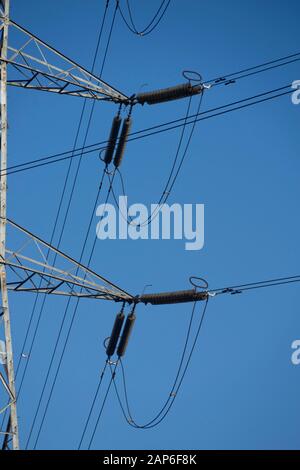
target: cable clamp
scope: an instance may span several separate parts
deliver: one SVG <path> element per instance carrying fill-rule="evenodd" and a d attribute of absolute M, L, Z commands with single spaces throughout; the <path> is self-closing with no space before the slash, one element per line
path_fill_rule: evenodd
<path fill-rule="evenodd" d="M 117 365 L 117 361 L 113 361 L 109 359 L 108 362 L 108 364 L 113 366 Z"/>
<path fill-rule="evenodd" d="M 108 168 L 105 168 L 104 172 L 105 170 L 105 172 L 108 176 L 112 176 L 114 172 L 114 170 L 108 170 Z"/>
<path fill-rule="evenodd" d="M 235 291 L 231 292 L 231 296 L 232 295 L 242 294 L 244 292 L 241 290 L 233 290 Z"/>
<path fill-rule="evenodd" d="M 224 84 L 225 86 L 233 84 L 237 83 L 235 82 L 237 81 L 232 79 L 230 80 L 229 80 Z"/>

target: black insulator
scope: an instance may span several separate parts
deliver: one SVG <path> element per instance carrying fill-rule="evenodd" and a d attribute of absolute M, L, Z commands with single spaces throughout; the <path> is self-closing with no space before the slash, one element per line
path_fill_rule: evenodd
<path fill-rule="evenodd" d="M 125 317 L 123 312 L 119 312 L 116 316 L 112 331 L 106 351 L 107 356 L 110 357 L 114 354 L 123 324 Z"/>
<path fill-rule="evenodd" d="M 198 301 L 206 300 L 208 296 L 208 293 L 204 291 L 198 292 L 195 290 L 186 290 L 182 291 L 168 292 L 153 294 L 145 294 L 139 297 L 139 301 L 145 304 L 149 303 L 153 305 L 170 304 L 191 302 Z"/>
<path fill-rule="evenodd" d="M 191 83 L 187 83 L 163 89 L 156 90 L 156 91 L 140 93 L 136 95 L 136 99 L 138 103 L 142 104 L 146 103 L 150 105 L 164 102 L 183 98 L 198 94 L 203 91 L 203 86 L 200 84 L 196 86 L 192 86 Z"/>
<path fill-rule="evenodd" d="M 111 129 L 108 142 L 108 146 L 107 146 L 105 154 L 104 159 L 105 164 L 109 165 L 111 163 L 116 144 L 117 138 L 118 136 L 121 123 L 121 119 L 119 115 L 116 115 L 113 120 Z"/>
<path fill-rule="evenodd" d="M 122 357 L 125 354 L 129 340 L 131 334 L 136 318 L 136 316 L 132 313 L 130 314 L 129 314 L 126 320 L 122 335 L 118 346 L 117 353 L 118 357 Z"/>
<path fill-rule="evenodd" d="M 117 169 L 120 165 L 124 154 L 126 144 L 131 127 L 132 123 L 132 119 L 129 115 L 125 120 L 123 124 L 121 133 L 118 145 L 116 151 L 114 159 L 114 164 Z"/>

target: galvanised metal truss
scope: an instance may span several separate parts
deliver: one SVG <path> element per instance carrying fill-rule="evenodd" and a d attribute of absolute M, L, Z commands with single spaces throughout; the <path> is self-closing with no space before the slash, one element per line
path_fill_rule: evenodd
<path fill-rule="evenodd" d="M 11 407 L 15 405 L 16 401 L 16 399 L 4 377 L 2 373 L 0 371 L 0 382 L 8 398 L 8 402 L 3 406 L 4 405 L 1 405 L 0 410 L 0 416 Z M 5 431 L 0 431 L 0 435 L 4 436 L 3 450 L 9 449 L 9 445 L 12 441 L 14 436 L 14 434 L 11 430 L 11 418 L 9 417 L 6 429 Z M 8 375 L 6 360 L 6 358 L 3 362 L 4 368 L 6 371 L 6 375 Z"/>
<path fill-rule="evenodd" d="M 0 371 L 0 387 L 1 391 L 0 395 L 1 399 L 0 404 L 0 419 L 2 419 L 4 413 L 8 411 L 12 407 L 16 405 L 16 398 L 3 374 Z M 3 445 L 2 449 L 9 449 L 9 444 L 13 441 L 14 435 L 11 429 L 11 418 L 9 417 L 5 431 L 0 430 L 0 436 L 4 437 L 3 441 Z M 6 345 L 5 341 L 0 341 L 0 363 L 3 367 L 7 378 L 9 377 L 8 368 Z M 5 311 L 4 307 L 0 308 L 0 331 L 4 320 L 4 315 Z M 5 392 L 3 396 L 3 391 Z"/>
<path fill-rule="evenodd" d="M 9 233 L 10 240 L 17 240 L 19 248 L 12 250 L 7 248 L 5 259 L 0 259 L 0 264 L 6 265 L 8 278 L 7 283 L 7 289 L 18 292 L 25 292 L 60 295 L 81 298 L 103 299 L 106 300 L 131 302 L 133 298 L 132 296 L 108 280 L 93 271 L 22 227 L 11 220 L 7 219 L 7 226 Z"/>
<path fill-rule="evenodd" d="M 4 61 L 10 65 L 9 70 L 9 78 L 6 84 L 25 88 L 50 92 L 66 95 L 76 96 L 98 100 L 106 100 L 120 103 L 124 103 L 128 102 L 128 97 L 64 55 L 12 20 L 4 17 L 0 7 L 0 34 L 3 34 L 4 23 L 8 25 L 10 30 L 10 42 L 7 48 L 7 57 L 0 57 L 0 61 Z"/>
<path fill-rule="evenodd" d="M 6 391 L 9 398 L 9 401 L 5 406 L 1 407 L 0 411 L 0 415 L 10 407 L 15 401 L 15 399 L 4 377 L 0 371 L 0 382 L 1 382 L 3 386 L 5 391 Z M 0 432 L 0 434 L 6 434 L 8 433 L 6 433 Z"/>

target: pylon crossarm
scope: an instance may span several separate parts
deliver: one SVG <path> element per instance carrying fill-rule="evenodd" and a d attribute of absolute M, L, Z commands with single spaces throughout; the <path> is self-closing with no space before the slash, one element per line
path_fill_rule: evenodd
<path fill-rule="evenodd" d="M 16 292 L 31 292 L 69 296 L 130 302 L 133 297 L 113 283 L 90 269 L 17 224 L 7 218 L 7 226 L 10 233 L 10 238 L 17 247 L 13 250 L 6 248 L 5 253 L 5 258 L 0 257 L 0 266 L 3 265 L 8 269 L 8 277 L 7 288 Z M 50 259 L 54 261 L 51 264 Z"/>
<path fill-rule="evenodd" d="M 54 267 L 45 265 L 43 271 L 21 264 L 3 261 L 0 262 L 3 263 L 9 268 L 12 275 L 18 277 L 18 280 L 8 281 L 7 285 L 8 289 L 20 292 L 35 292 L 59 295 L 64 295 L 78 297 L 84 297 L 111 300 L 128 300 L 131 298 L 115 289 L 109 289 L 104 286 L 98 285 L 83 278 L 73 276 L 72 273 L 60 271 Z M 46 271 L 47 269 L 60 273 L 55 275 Z M 34 260 L 30 261 L 35 265 L 44 265 Z M 68 290 L 61 290 L 64 286 Z M 29 283 L 31 287 L 26 287 Z M 39 280 L 43 282 L 35 282 Z M 18 275 L 19 272 L 23 273 Z"/>
<path fill-rule="evenodd" d="M 98 100 L 107 100 L 120 103 L 128 101 L 128 97 L 60 52 L 40 39 L 24 28 L 10 19 L 6 19 L 2 14 L 0 17 L 0 33 L 6 23 L 10 26 L 10 33 L 11 41 L 15 46 L 9 44 L 7 48 L 7 57 L 0 56 L 0 60 L 5 62 L 10 65 L 10 76 L 7 82 L 9 85 L 38 90 Z"/>

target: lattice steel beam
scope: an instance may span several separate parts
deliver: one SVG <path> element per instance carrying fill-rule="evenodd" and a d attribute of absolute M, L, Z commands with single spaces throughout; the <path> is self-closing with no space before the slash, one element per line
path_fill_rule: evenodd
<path fill-rule="evenodd" d="M 0 146 L 1 154 L 0 171 L 1 169 L 0 188 L 0 250 L 0 258 L 5 257 L 6 243 L 6 220 L 7 178 L 6 174 L 7 164 L 7 131 L 8 127 L 7 120 L 7 65 L 6 60 L 8 52 L 8 21 L 10 4 L 10 0 L 3 0 L 1 4 L 4 16 L 1 33 L 0 55 L 4 60 L 0 63 L 1 81 L 1 102 L 0 106 L 1 116 L 1 142 Z M 10 405 L 10 415 L 8 425 L 6 431 L 12 435 L 12 446 L 14 450 L 19 450 L 18 418 L 17 413 L 14 367 L 13 358 L 12 340 L 10 314 L 8 297 L 6 265 L 0 265 L 0 277 L 1 293 L 3 312 L 3 321 L 5 340 L 6 360 L 4 369 L 7 377 L 7 382 L 10 392 L 13 396 L 13 400 Z M 6 434 L 4 440 L 3 447 L 6 448 L 8 439 L 8 434 Z"/>
<path fill-rule="evenodd" d="M 1 55 L 0 60 L 10 65 L 8 84 L 24 88 L 50 92 L 66 95 L 76 96 L 98 100 L 107 100 L 119 103 L 124 103 L 128 102 L 128 97 L 63 54 L 15 22 L 2 15 L 0 17 L 0 33 L 3 34 L 4 26 L 10 27 L 10 37 L 15 45 L 8 44 L 6 56 Z"/>
<path fill-rule="evenodd" d="M 11 220 L 7 219 L 8 229 L 13 231 L 10 234 L 10 239 L 18 239 L 19 247 L 12 250 L 7 248 L 5 251 L 5 258 L 0 256 L 0 265 L 4 265 L 8 270 L 8 280 L 7 285 L 8 289 L 17 292 L 30 292 L 89 298 L 131 302 L 134 297 L 113 283 L 54 247 Z M 47 261 L 51 258 L 55 258 L 55 266 Z"/>

